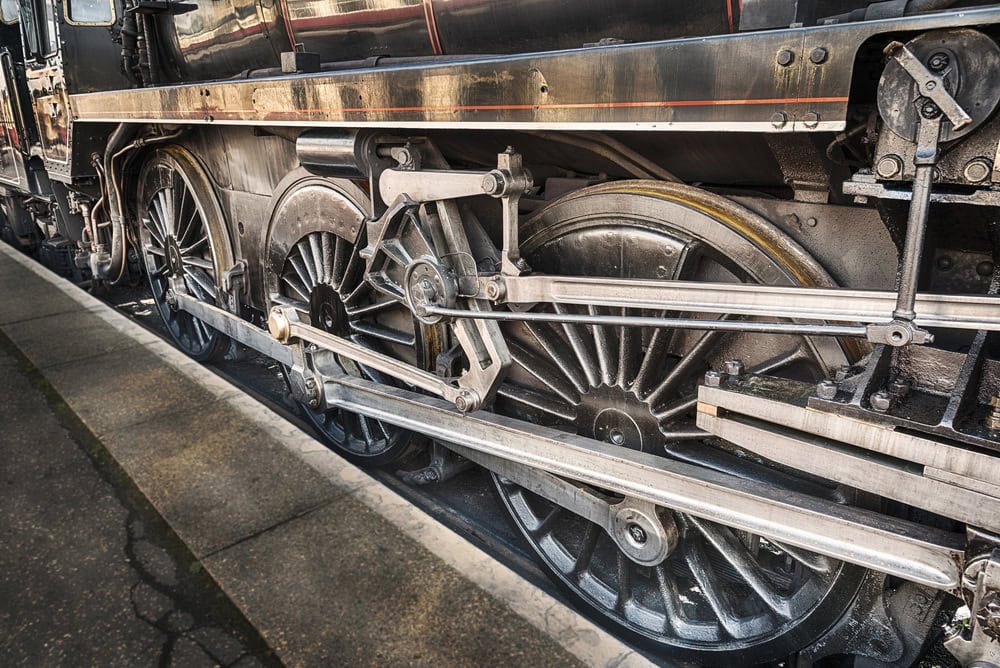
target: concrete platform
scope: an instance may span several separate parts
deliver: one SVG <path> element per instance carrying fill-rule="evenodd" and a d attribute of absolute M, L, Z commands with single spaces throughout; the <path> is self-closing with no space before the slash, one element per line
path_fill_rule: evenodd
<path fill-rule="evenodd" d="M 649 666 L 641 656 L 330 451 L 261 404 L 117 312 L 8 247 L 0 243 L 0 330 L 135 484 L 207 572 L 286 665 L 444 665 Z M 0 424 L 0 433 L 27 425 Z M 31 440 L 19 435 L 26 449 Z"/>

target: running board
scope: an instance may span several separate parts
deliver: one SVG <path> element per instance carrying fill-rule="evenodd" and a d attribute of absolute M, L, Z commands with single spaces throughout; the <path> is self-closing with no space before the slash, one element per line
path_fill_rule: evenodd
<path fill-rule="evenodd" d="M 958 594 L 961 584 L 964 537 L 861 509 L 641 452 L 495 414 L 483 412 L 462 414 L 448 401 L 346 375 L 322 378 L 323 404 L 366 415 L 462 447 L 681 512 L 938 589 Z M 276 359 L 290 361 L 297 356 L 263 330 L 219 308 L 177 294 L 177 306 L 246 345 Z"/>

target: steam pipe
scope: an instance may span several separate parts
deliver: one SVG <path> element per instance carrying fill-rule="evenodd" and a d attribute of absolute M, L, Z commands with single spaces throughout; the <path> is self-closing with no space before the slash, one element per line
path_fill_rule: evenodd
<path fill-rule="evenodd" d="M 113 164 L 115 156 L 138 131 L 138 126 L 122 123 L 113 131 L 108 140 L 104 155 L 104 172 L 106 176 L 109 191 L 107 199 L 107 209 L 112 226 L 111 261 L 107 269 L 107 275 L 121 276 L 124 272 L 125 261 L 125 231 L 118 186 Z"/>

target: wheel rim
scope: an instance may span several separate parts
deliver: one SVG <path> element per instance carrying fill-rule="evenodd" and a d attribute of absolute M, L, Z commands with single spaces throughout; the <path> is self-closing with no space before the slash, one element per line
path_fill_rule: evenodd
<path fill-rule="evenodd" d="M 220 271 L 220 243 L 209 219 L 213 202 L 205 201 L 207 195 L 193 184 L 192 177 L 182 163 L 166 152 L 153 157 L 144 170 L 141 182 L 139 235 L 145 267 L 154 300 L 169 333 L 179 348 L 192 357 L 203 361 L 217 357 L 229 347 L 229 339 L 208 325 L 188 313 L 172 308 L 168 302 L 168 293 L 172 280 L 181 282 L 190 297 L 212 304 L 219 304 L 218 278 Z"/>
<path fill-rule="evenodd" d="M 281 269 L 277 290 L 283 302 L 296 308 L 314 326 L 364 346 L 420 366 L 433 355 L 424 332 L 413 319 L 404 304 L 375 292 L 364 280 L 364 261 L 359 254 L 365 239 L 352 243 L 330 232 L 317 231 L 308 234 L 290 248 Z M 302 404 L 303 412 L 327 443 L 344 455 L 363 464 L 378 466 L 395 461 L 407 451 L 414 438 L 413 433 L 384 422 L 341 409 L 321 410 Z M 397 381 L 371 368 L 323 351 L 310 351 L 311 362 L 319 371 L 335 365 L 336 371 L 388 385 L 398 385 Z"/>
<path fill-rule="evenodd" d="M 778 658 L 812 641 L 838 618 L 853 597 L 861 569 L 682 514 L 672 514 L 681 534 L 679 546 L 665 561 L 653 567 L 633 563 L 602 528 L 498 477 L 499 493 L 528 542 L 562 584 L 607 620 L 655 644 L 718 658 L 729 652 L 738 653 L 742 660 Z M 732 334 L 586 326 L 512 323 L 504 327 L 514 364 L 498 394 L 497 411 L 627 447 L 678 459 L 842 501 L 842 491 L 767 465 L 729 445 L 708 439 L 693 424 L 696 383 L 708 366 L 719 368 L 723 360 L 740 357 L 751 370 L 816 380 L 846 360 L 837 342 Z M 763 249 L 780 243 L 779 257 L 803 257 L 788 239 L 761 237 L 770 230 L 751 217 L 749 228 L 722 221 L 711 195 L 687 187 L 625 184 L 581 191 L 546 209 L 524 226 L 522 254 L 535 271 L 554 274 L 789 284 L 823 280 L 823 272 L 809 262 L 782 264 Z M 652 315 L 638 310 L 558 307 L 565 312 Z M 747 213 L 728 208 L 725 215 Z M 612 502 L 619 500 L 599 489 Z"/>

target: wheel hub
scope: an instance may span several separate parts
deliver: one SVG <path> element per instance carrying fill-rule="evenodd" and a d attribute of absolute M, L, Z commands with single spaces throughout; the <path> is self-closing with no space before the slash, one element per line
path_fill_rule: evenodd
<path fill-rule="evenodd" d="M 679 540 L 679 534 L 671 512 L 648 503 L 632 499 L 627 499 L 612 507 L 611 537 L 626 556 L 640 566 L 653 567 L 662 563 L 675 549 Z"/>
<path fill-rule="evenodd" d="M 581 434 L 614 445 L 644 452 L 655 452 L 660 430 L 650 406 L 633 393 L 618 387 L 601 386 L 593 388 L 581 396 L 581 403 L 577 410 L 575 425 Z"/>
<path fill-rule="evenodd" d="M 165 242 L 167 253 L 168 276 L 179 276 L 183 275 L 183 254 L 176 238 L 172 236 L 168 236 Z"/>

